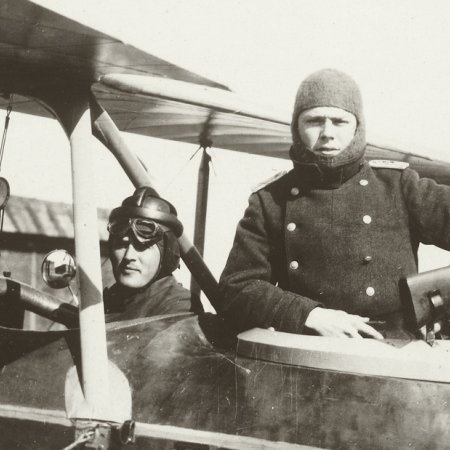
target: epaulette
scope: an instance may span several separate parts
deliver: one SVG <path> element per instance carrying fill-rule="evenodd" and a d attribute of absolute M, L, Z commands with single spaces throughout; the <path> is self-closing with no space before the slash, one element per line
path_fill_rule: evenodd
<path fill-rule="evenodd" d="M 410 166 L 408 162 L 397 161 L 391 160 L 371 160 L 370 159 L 369 164 L 372 168 L 387 169 L 392 169 L 403 170 Z"/>
<path fill-rule="evenodd" d="M 286 170 L 283 171 L 279 172 L 267 179 L 262 182 L 261 182 L 254 186 L 251 190 L 252 194 L 262 189 L 284 176 L 287 172 Z"/>

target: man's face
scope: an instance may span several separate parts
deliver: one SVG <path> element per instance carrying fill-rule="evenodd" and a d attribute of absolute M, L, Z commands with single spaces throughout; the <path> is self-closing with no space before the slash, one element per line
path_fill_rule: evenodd
<path fill-rule="evenodd" d="M 131 237 L 132 233 L 128 233 L 122 237 L 116 236 L 112 237 L 111 248 L 111 259 L 114 275 L 117 282 L 126 287 L 136 289 L 143 287 L 152 281 L 157 274 L 160 266 L 161 256 L 158 245 L 144 246 Z"/>
<path fill-rule="evenodd" d="M 352 114 L 342 109 L 334 107 L 316 107 L 303 111 L 298 118 L 298 129 L 301 140 L 308 150 L 317 155 L 328 157 L 334 157 L 344 150 L 350 143 L 354 137 L 357 125 L 356 117 Z"/>

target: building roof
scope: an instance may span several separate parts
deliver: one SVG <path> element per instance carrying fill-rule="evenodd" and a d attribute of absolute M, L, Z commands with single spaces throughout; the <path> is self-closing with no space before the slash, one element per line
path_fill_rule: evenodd
<path fill-rule="evenodd" d="M 67 238 L 74 239 L 73 216 L 72 204 L 57 202 L 53 202 L 30 198 L 15 196 L 11 196 L 6 207 L 5 212 L 3 231 L 11 233 L 41 235 L 50 237 Z M 98 227 L 100 240 L 107 242 L 108 238 L 107 225 L 109 213 L 108 209 L 98 208 Z"/>

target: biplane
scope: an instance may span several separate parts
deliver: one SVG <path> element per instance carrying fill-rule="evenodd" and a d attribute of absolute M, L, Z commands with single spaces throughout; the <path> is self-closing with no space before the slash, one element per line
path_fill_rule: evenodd
<path fill-rule="evenodd" d="M 447 448 L 450 436 L 450 345 L 444 339 L 431 346 L 423 340 L 387 339 L 382 342 L 367 339 L 343 343 L 331 338 L 291 335 L 270 330 L 255 329 L 233 336 L 219 316 L 211 314 L 179 314 L 104 324 L 96 207 L 88 185 L 94 177 L 90 141 L 92 134 L 110 150 L 135 187 L 153 185 L 150 176 L 121 135 L 123 131 L 255 154 L 287 158 L 290 138 L 289 119 L 247 104 L 225 86 L 176 66 L 26 0 L 3 0 L 0 4 L 0 79 L 1 107 L 25 113 L 56 117 L 67 135 L 71 149 L 76 271 L 80 288 L 78 308 L 7 275 L 0 277 L 0 361 L 0 449 L 126 448 L 135 449 L 193 449 L 420 448 Z M 181 256 L 213 307 L 218 305 L 217 283 L 197 249 L 203 247 L 207 198 L 208 156 L 204 153 L 206 162 L 200 166 L 194 246 L 184 234 L 180 238 Z M 450 186 L 450 164 L 397 150 L 369 144 L 368 159 L 385 159 L 406 162 L 421 174 Z M 447 271 L 407 287 L 416 314 L 431 315 L 428 293 L 448 304 Z M 64 276 L 74 276 L 74 262 L 44 260 L 44 274 L 55 286 L 64 285 Z M 25 309 L 65 325 L 65 329 L 45 331 L 23 330 L 21 324 Z M 0 185 L 3 208 L 8 207 L 9 184 L 4 179 Z"/>

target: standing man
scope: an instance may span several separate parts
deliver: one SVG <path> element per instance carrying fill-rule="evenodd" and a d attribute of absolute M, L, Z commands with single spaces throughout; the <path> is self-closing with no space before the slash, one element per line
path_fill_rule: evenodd
<path fill-rule="evenodd" d="M 403 318 L 398 286 L 398 279 L 417 272 L 417 250 L 420 242 L 450 250 L 450 187 L 439 185 L 429 179 L 420 179 L 415 171 L 405 168 L 405 164 L 380 161 L 370 164 L 364 160 L 366 143 L 362 99 L 357 85 L 347 74 L 326 68 L 312 74 L 302 82 L 296 96 L 291 126 L 293 144 L 290 154 L 295 168 L 269 182 L 251 195 L 248 208 L 238 225 L 234 243 L 220 282 L 223 299 L 223 314 L 237 330 L 259 327 L 294 333 L 311 333 L 327 336 L 383 338 L 381 334 L 369 324 L 370 320 L 387 323 L 388 327 L 403 327 Z"/>
<path fill-rule="evenodd" d="M 109 252 L 116 284 L 104 290 L 104 302 L 108 320 L 124 320 L 159 315 L 193 311 L 197 312 L 201 310 L 199 299 L 193 299 L 190 292 L 179 284 L 171 273 L 179 267 L 180 253 L 177 238 L 183 233 L 183 227 L 177 216 L 175 208 L 167 201 L 159 197 L 151 187 L 143 187 L 137 189 L 133 195 L 125 199 L 120 207 L 113 209 L 109 218 L 108 230 L 110 234 L 109 241 Z"/>

